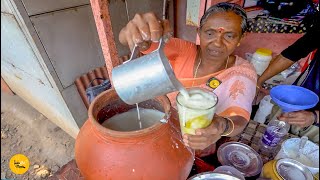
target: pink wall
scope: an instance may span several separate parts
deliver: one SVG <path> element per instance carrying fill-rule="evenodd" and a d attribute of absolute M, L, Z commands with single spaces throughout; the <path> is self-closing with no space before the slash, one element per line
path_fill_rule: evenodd
<path fill-rule="evenodd" d="M 235 54 L 236 54 L 242 57 L 245 57 L 245 53 L 249 52 L 250 53 L 254 53 L 257 48 L 267 48 L 273 51 L 273 56 L 277 55 L 278 54 L 287 47 L 293 43 L 302 36 L 304 35 L 302 34 L 293 34 L 273 33 L 247 33 L 246 35 L 241 42 L 241 45 L 235 50 Z"/>

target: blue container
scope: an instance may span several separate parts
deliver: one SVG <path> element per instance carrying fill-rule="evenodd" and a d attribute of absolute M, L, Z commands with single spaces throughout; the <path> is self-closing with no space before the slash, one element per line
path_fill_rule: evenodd
<path fill-rule="evenodd" d="M 271 97 L 274 102 L 281 108 L 283 112 L 290 112 L 302 110 L 309 109 L 313 107 L 318 103 L 319 99 L 318 95 L 311 91 L 305 88 L 299 86 L 291 85 L 279 85 L 271 89 L 270 94 Z"/>

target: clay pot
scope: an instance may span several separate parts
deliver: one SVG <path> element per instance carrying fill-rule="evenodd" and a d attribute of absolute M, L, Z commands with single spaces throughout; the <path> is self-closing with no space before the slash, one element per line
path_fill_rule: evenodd
<path fill-rule="evenodd" d="M 135 106 L 129 105 L 120 100 L 113 88 L 100 94 L 91 104 L 88 112 L 89 118 L 82 127 L 76 139 L 75 150 L 75 156 L 76 162 L 81 173 L 87 180 L 109 179 L 116 180 L 121 180 L 128 179 L 133 180 L 137 179 L 154 180 L 183 180 L 187 179 L 192 167 L 194 161 L 192 151 L 183 145 L 179 125 L 178 127 L 177 113 L 170 105 L 169 99 L 165 96 L 158 97 L 154 99 L 139 103 L 139 107 L 154 109 L 164 112 L 168 121 L 167 123 L 157 122 L 150 127 L 136 131 L 130 131 L 124 132 L 116 131 L 103 127 L 101 123 L 116 114 L 128 111 L 130 109 L 135 108 Z"/>

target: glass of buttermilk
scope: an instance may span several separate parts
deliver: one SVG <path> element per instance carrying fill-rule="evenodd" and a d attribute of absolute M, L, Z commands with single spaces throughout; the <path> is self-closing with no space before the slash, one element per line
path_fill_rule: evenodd
<path fill-rule="evenodd" d="M 218 98 L 216 94 L 208 90 L 202 88 L 193 88 L 187 89 L 188 93 L 179 93 L 176 98 L 178 110 L 180 125 L 182 134 L 195 134 L 195 130 L 200 128 L 204 128 L 210 125 L 215 112 L 216 106 L 218 102 Z"/>

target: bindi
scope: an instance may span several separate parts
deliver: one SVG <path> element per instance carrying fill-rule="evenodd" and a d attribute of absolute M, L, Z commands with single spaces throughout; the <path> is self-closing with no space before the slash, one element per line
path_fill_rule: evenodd
<path fill-rule="evenodd" d="M 222 27 L 220 27 L 217 29 L 219 33 L 222 33 L 226 30 Z"/>

